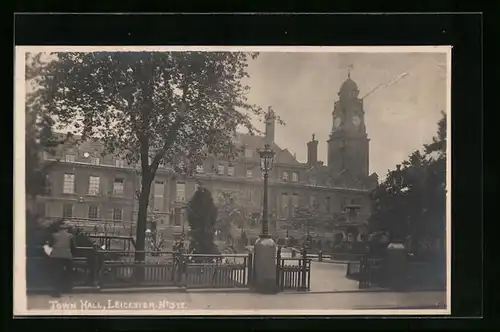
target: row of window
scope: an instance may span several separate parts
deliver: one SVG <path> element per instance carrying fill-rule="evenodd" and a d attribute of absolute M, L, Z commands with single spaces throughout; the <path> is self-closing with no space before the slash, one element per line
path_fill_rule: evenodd
<path fill-rule="evenodd" d="M 84 161 L 85 159 L 89 163 L 93 165 L 100 165 L 101 161 L 99 157 L 91 156 L 90 155 L 86 156 L 84 155 L 85 157 Z M 65 154 L 64 157 L 64 161 L 67 162 L 72 163 L 76 162 L 76 158 L 77 156 L 73 151 L 73 154 L 70 150 L 70 152 Z M 125 160 L 117 159 L 115 161 L 115 165 L 116 167 L 120 167 L 122 168 L 126 166 Z M 245 149 L 245 157 L 248 158 L 252 158 L 253 156 L 253 150 L 249 149 Z M 53 159 L 50 153 L 46 152 L 44 152 L 44 159 Z M 201 170 L 202 173 L 203 171 L 203 166 L 198 166 L 197 170 Z M 159 167 L 163 167 L 165 165 L 162 163 L 160 163 Z M 152 161 L 150 157 L 150 164 L 151 162 Z"/>
<path fill-rule="evenodd" d="M 88 205 L 87 218 L 94 220 L 100 219 L 100 210 L 98 205 Z M 62 209 L 62 218 L 74 218 L 74 204 L 70 203 L 64 203 Z M 112 221 L 123 221 L 123 208 L 114 207 L 112 211 Z M 176 213 L 175 214 L 173 210 L 172 217 L 174 222 L 174 226 L 179 226 L 181 223 L 182 213 Z M 175 209 L 175 213 L 181 210 L 179 209 Z M 163 221 L 160 217 L 160 223 L 163 223 Z"/>
<path fill-rule="evenodd" d="M 65 218 L 73 218 L 74 216 L 74 204 L 70 203 L 64 203 L 63 206 L 62 217 Z M 88 208 L 88 212 L 87 217 L 90 219 L 99 219 L 99 206 L 97 205 L 89 205 Z M 112 219 L 115 221 L 122 221 L 123 219 L 123 212 L 122 208 L 113 208 Z"/>
<path fill-rule="evenodd" d="M 216 173 L 219 175 L 235 176 L 235 167 L 231 165 L 227 165 L 226 169 L 226 165 L 220 164 L 217 166 Z M 292 172 L 291 175 L 291 179 L 294 183 L 299 181 L 299 177 L 297 172 Z M 246 171 L 246 177 L 248 178 L 252 178 L 253 176 L 253 168 L 247 168 Z M 282 171 L 282 180 L 284 181 L 288 181 L 289 179 L 289 172 L 284 171 L 283 173 Z M 204 169 L 203 165 L 198 165 L 196 169 L 197 174 L 198 173 L 203 173 Z M 226 171 L 227 168 L 227 173 Z"/>
<path fill-rule="evenodd" d="M 64 173 L 63 189 L 63 193 L 68 194 L 75 194 L 75 174 L 71 173 Z M 100 185 L 101 181 L 99 176 L 94 176 L 90 175 L 88 183 L 88 190 L 87 195 L 100 195 Z M 124 178 L 115 178 L 113 182 L 113 195 L 123 195 L 124 191 Z"/>
<path fill-rule="evenodd" d="M 162 181 L 155 181 L 154 186 L 154 209 L 163 210 L 163 197 L 165 189 L 165 183 Z M 64 173 L 63 192 L 65 194 L 75 194 L 75 174 L 71 173 Z M 99 195 L 100 191 L 100 176 L 89 175 L 88 195 Z M 113 181 L 113 189 L 112 193 L 119 196 L 124 194 L 124 185 L 125 179 L 116 177 Z M 184 202 L 186 197 L 185 192 L 185 182 L 176 182 L 176 200 Z"/>
<path fill-rule="evenodd" d="M 228 165 L 226 174 L 226 165 L 217 165 L 217 174 L 222 175 L 235 176 L 235 170 L 234 166 Z M 76 154 L 65 154 L 65 161 L 69 163 L 76 162 Z M 89 157 L 89 163 L 93 165 L 100 165 L 100 157 Z M 116 167 L 124 168 L 126 166 L 125 161 L 116 158 L 115 163 Z M 299 177 L 297 172 L 291 172 L 291 181 L 295 182 L 299 182 Z M 282 174 L 282 181 L 289 181 L 289 172 L 285 171 Z M 196 168 L 196 173 L 204 173 L 204 166 L 199 164 Z M 253 177 L 253 169 L 249 168 L 246 171 L 246 177 L 251 178 Z M 251 157 L 252 150 L 248 149 L 244 151 L 251 151 L 245 154 L 246 157 Z M 161 163 L 160 167 L 164 165 Z"/>
<path fill-rule="evenodd" d="M 89 156 L 79 162 L 87 162 L 92 165 L 101 165 L 101 158 L 93 156 Z M 76 154 L 75 154 L 68 153 L 64 155 L 64 161 L 70 163 L 75 163 L 76 161 Z M 129 164 L 124 161 L 124 160 L 119 159 L 115 159 L 114 161 L 114 165 L 115 167 L 124 168 Z M 44 159 L 48 160 L 53 159 L 49 153 L 45 152 L 44 153 Z M 160 167 L 162 167 L 164 163 L 160 163 Z"/>
<path fill-rule="evenodd" d="M 293 193 L 290 198 L 288 194 L 289 193 L 282 193 L 281 200 L 282 198 L 281 206 L 282 214 L 283 216 L 287 216 L 288 211 L 290 202 L 294 210 L 299 206 L 299 197 L 298 193 Z M 331 202 L 330 197 L 326 197 L 324 202 L 325 206 L 326 212 L 330 212 L 331 210 Z M 311 195 L 310 198 L 309 204 L 312 208 L 313 207 L 317 205 L 317 198 L 315 195 Z"/>

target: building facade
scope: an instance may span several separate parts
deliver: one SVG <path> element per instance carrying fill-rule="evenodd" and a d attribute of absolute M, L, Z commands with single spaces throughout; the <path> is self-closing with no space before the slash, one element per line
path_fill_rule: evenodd
<path fill-rule="evenodd" d="M 234 138 L 234 144 L 240 148 L 241 154 L 233 161 L 213 157 L 207 158 L 191 177 L 176 173 L 167 165 L 160 165 L 152 183 L 149 218 L 156 221 L 156 228 L 171 230 L 175 235 L 187 228 L 184 207 L 196 190 L 197 186 L 201 185 L 210 190 L 216 203 L 224 192 L 233 194 L 244 207 L 245 214 L 260 216 L 262 204 L 263 182 L 258 151 L 268 143 L 275 153 L 275 162 L 269 178 L 269 204 L 271 231 L 278 236 L 284 236 L 285 230 L 292 221 L 295 209 L 301 206 L 313 206 L 331 217 L 331 222 L 343 233 L 343 224 L 352 225 L 356 222 L 364 224 L 370 213 L 370 191 L 377 184 L 376 174 L 368 175 L 369 145 L 364 118 L 363 102 L 358 96 L 357 84 L 348 77 L 339 91 L 339 101 L 335 102 L 332 117 L 333 125 L 328 143 L 327 166 L 318 160 L 318 142 L 314 137 L 307 144 L 307 162 L 300 163 L 291 152 L 278 146 L 275 142 L 276 119 L 271 110 L 266 117 L 265 135 L 259 136 L 237 133 Z M 138 205 L 137 194 L 140 187 L 140 166 L 130 164 L 116 156 L 101 156 L 101 143 L 92 141 L 76 145 L 63 146 L 53 155 L 44 154 L 44 161 L 54 163 L 48 175 L 50 186 L 49 195 L 37 198 L 38 212 L 46 216 L 69 218 L 98 223 L 109 222 L 127 224 L 133 224 L 136 220 Z M 350 207 L 355 207 L 355 215 L 346 213 Z"/>

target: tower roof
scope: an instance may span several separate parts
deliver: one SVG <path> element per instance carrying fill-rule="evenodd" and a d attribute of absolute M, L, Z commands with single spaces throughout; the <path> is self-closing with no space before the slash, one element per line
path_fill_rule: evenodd
<path fill-rule="evenodd" d="M 358 91 L 358 87 L 356 83 L 350 78 L 350 74 L 347 79 L 342 85 L 340 89 L 339 94 L 342 94 L 351 91 Z"/>

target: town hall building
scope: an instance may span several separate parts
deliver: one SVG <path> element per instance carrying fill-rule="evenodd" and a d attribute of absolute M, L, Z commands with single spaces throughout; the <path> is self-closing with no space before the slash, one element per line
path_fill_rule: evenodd
<path fill-rule="evenodd" d="M 196 168 L 195 174 L 188 176 L 174 172 L 168 165 L 160 165 L 151 189 L 149 219 L 154 221 L 157 228 L 175 236 L 188 229 L 185 210 L 186 204 L 200 184 L 210 190 L 217 205 L 223 193 L 230 193 L 235 196 L 248 218 L 257 222 L 240 225 L 241 229 L 252 236 L 258 236 L 259 223 L 262 206 L 263 178 L 261 174 L 258 150 L 268 143 L 275 153 L 275 164 L 269 176 L 269 190 L 270 232 L 278 237 L 284 237 L 287 229 L 297 237 L 305 230 L 292 229 L 297 208 L 306 206 L 331 219 L 332 232 L 312 228 L 312 235 L 332 237 L 335 232 L 345 233 L 352 229 L 362 230 L 365 226 L 371 211 L 370 192 L 378 183 L 377 174 L 369 174 L 369 141 L 365 120 L 365 113 L 357 85 L 349 76 L 339 89 L 337 101 L 333 104 L 332 125 L 327 143 L 328 152 L 326 165 L 318 159 L 318 142 L 313 134 L 311 141 L 307 142 L 307 162 L 299 162 L 290 151 L 277 145 L 275 141 L 276 117 L 271 109 L 266 116 L 265 134 L 261 136 L 237 133 L 234 138 L 234 144 L 241 148 L 241 153 L 236 160 L 229 161 L 211 157 Z M 117 156 L 101 156 L 101 143 L 92 141 L 73 146 L 63 146 L 53 155 L 44 155 L 46 162 L 55 162 L 48 175 L 51 189 L 47 195 L 38 198 L 38 212 L 48 217 L 71 219 L 97 224 L 107 223 L 127 225 L 131 228 L 137 217 L 137 191 L 140 187 L 140 166 L 129 165 Z"/>

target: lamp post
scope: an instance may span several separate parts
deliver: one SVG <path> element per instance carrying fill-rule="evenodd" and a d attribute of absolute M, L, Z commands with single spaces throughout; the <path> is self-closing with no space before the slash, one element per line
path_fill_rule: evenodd
<path fill-rule="evenodd" d="M 261 171 L 262 171 L 264 182 L 264 186 L 262 214 L 262 226 L 261 233 L 254 246 L 255 262 L 255 281 L 254 279 L 255 290 L 260 293 L 277 293 L 278 289 L 278 286 L 276 282 L 276 261 L 275 256 L 277 247 L 275 242 L 269 234 L 268 207 L 268 182 L 269 174 L 272 168 L 274 160 L 274 151 L 270 149 L 270 144 L 266 144 L 263 150 L 259 150 Z"/>
<path fill-rule="evenodd" d="M 272 168 L 274 160 L 274 151 L 271 150 L 269 145 L 266 144 L 264 149 L 259 151 L 261 163 L 260 164 L 263 175 L 264 181 L 263 206 L 262 213 L 262 229 L 260 237 L 265 238 L 269 237 L 268 204 L 268 183 L 269 173 Z"/>

